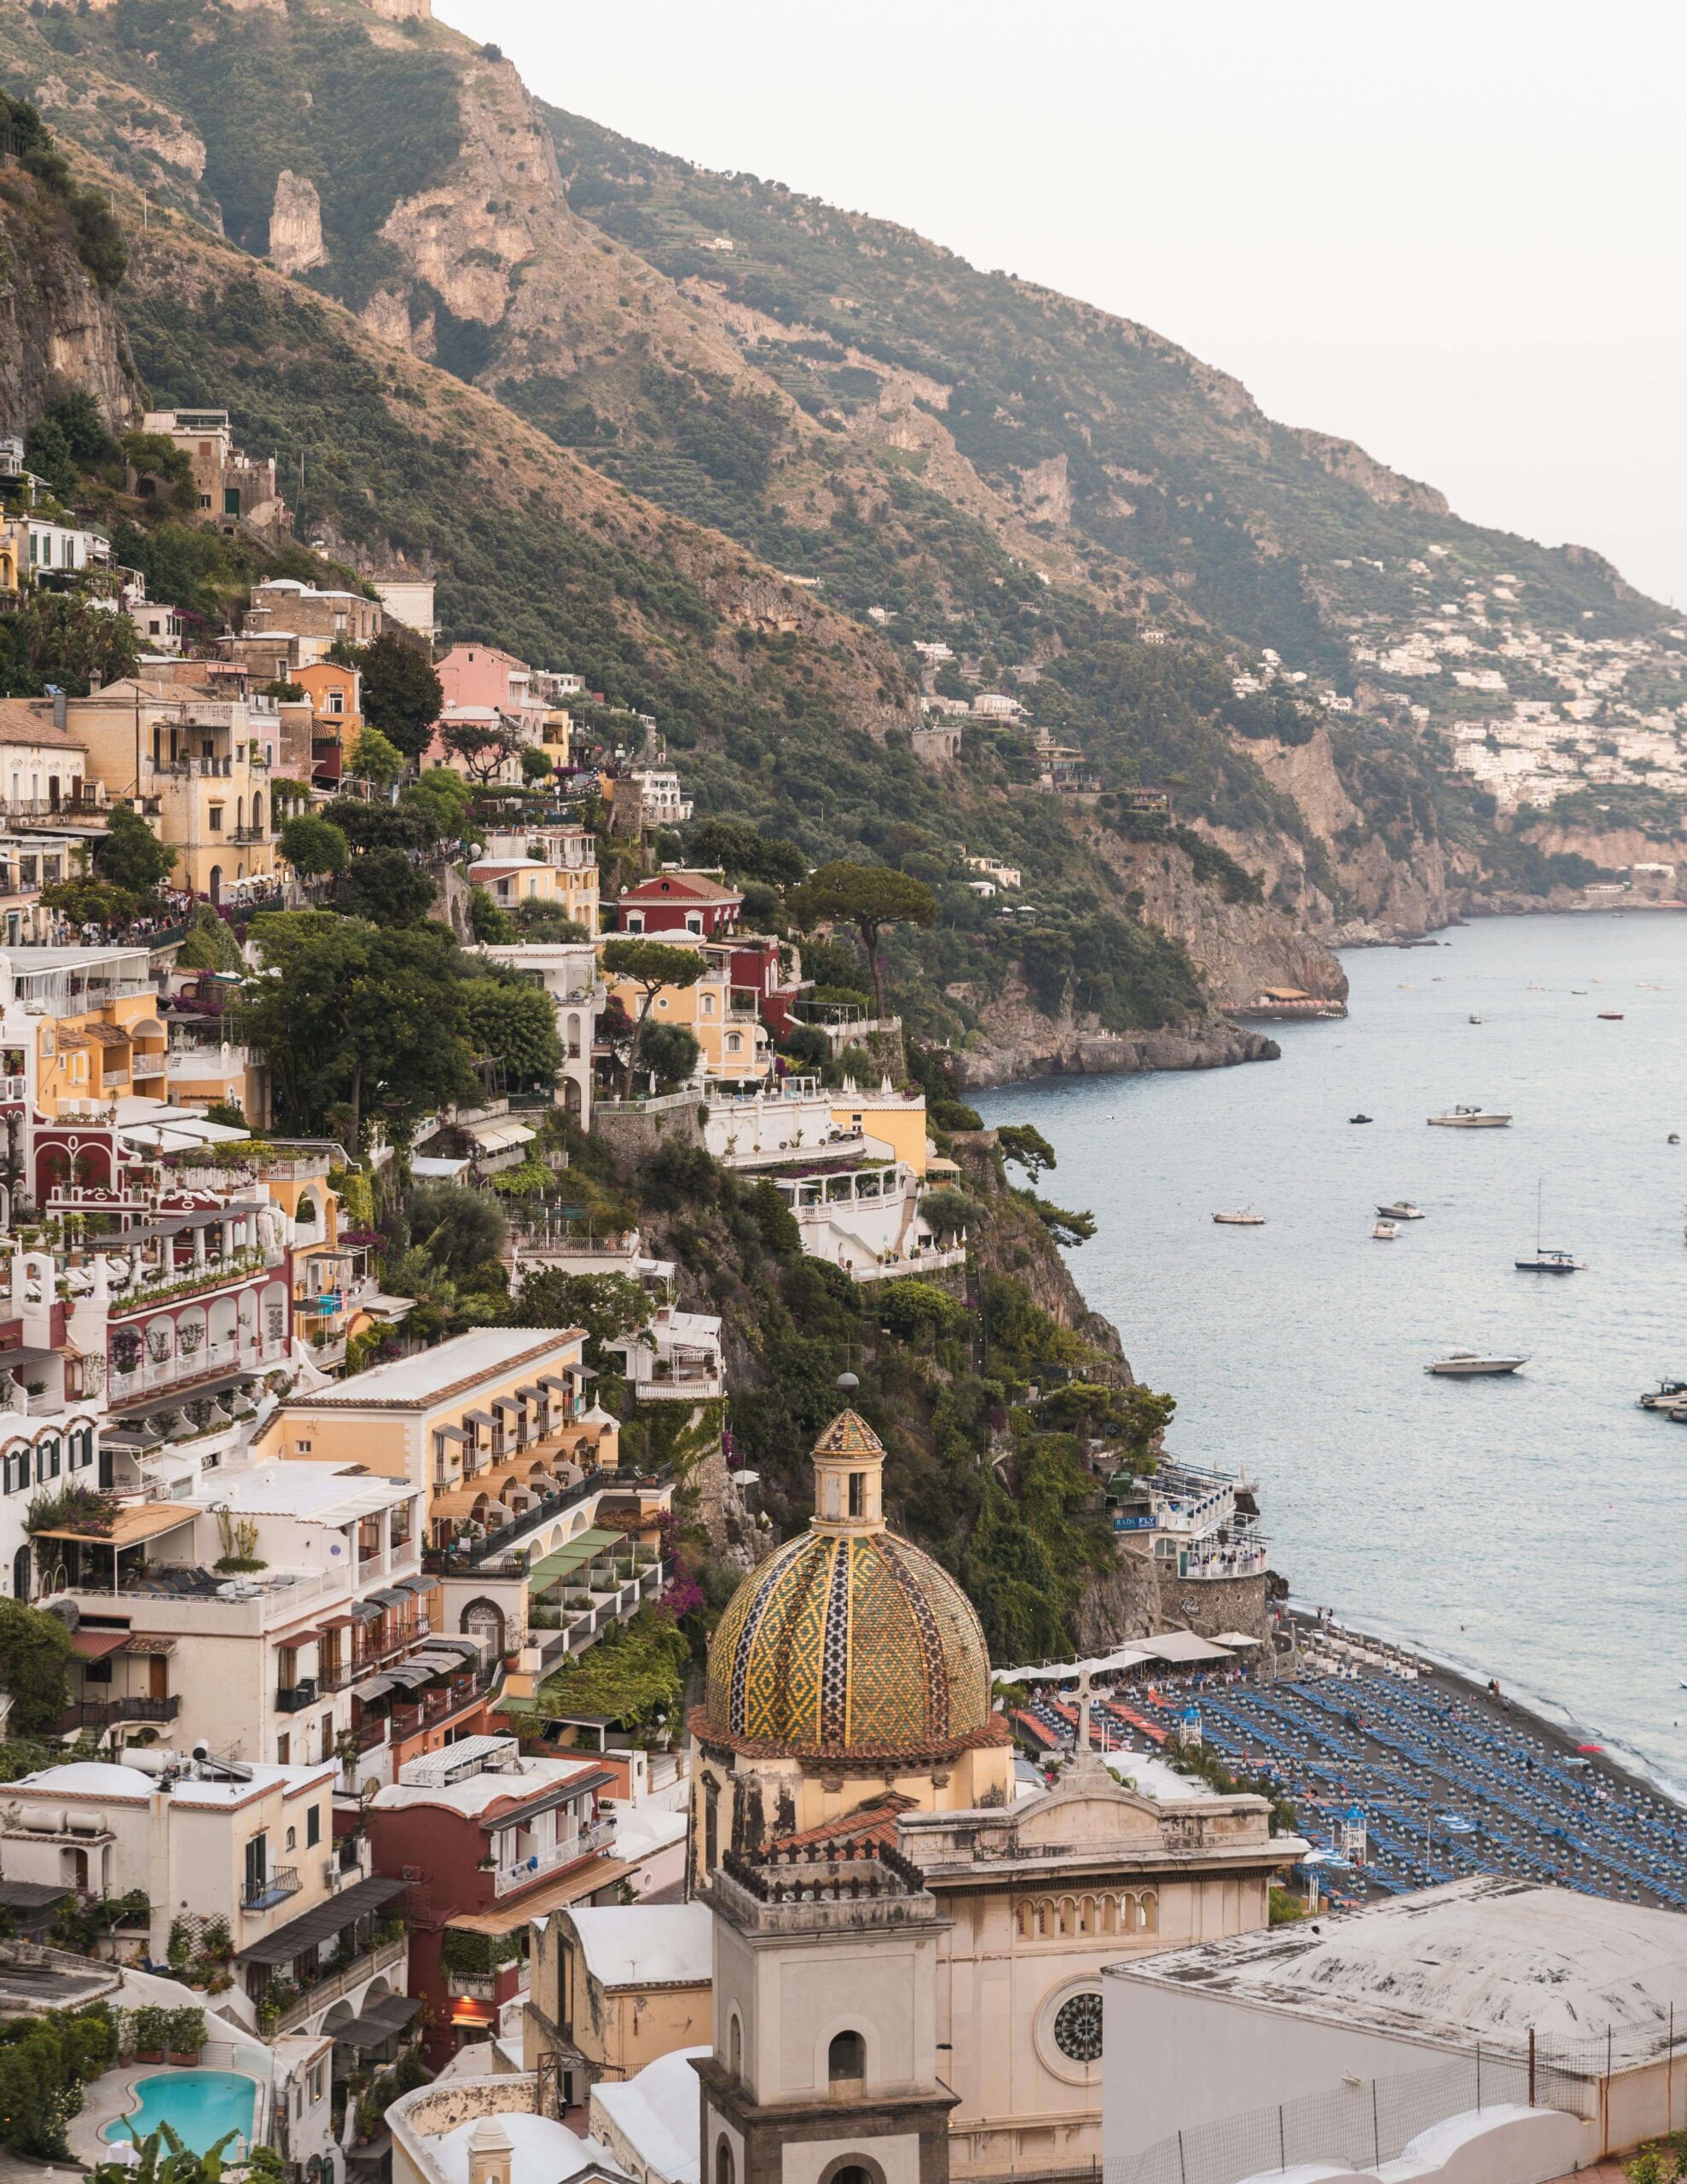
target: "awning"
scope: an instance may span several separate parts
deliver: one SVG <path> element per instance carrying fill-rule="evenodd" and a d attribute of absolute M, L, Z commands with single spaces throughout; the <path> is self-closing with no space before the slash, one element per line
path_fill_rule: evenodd
<path fill-rule="evenodd" d="M 530 1920 L 565 1907 L 587 1900 L 600 1890 L 613 1887 L 618 1892 L 628 1874 L 625 1862 L 600 1856 L 569 1872 L 548 1886 L 519 1894 L 506 1906 L 482 1914 L 458 1916 L 450 1920 L 450 1929 L 496 1937 L 524 1928 Z"/>
<path fill-rule="evenodd" d="M 1203 1640 L 1192 1632 L 1179 1630 L 1161 1634 L 1141 1641 L 1141 1649 L 1160 1661 L 1172 1665 L 1191 1664 L 1232 1658 L 1226 1647 Z"/>
<path fill-rule="evenodd" d="M 420 1594 L 432 1590 L 438 1580 L 427 1576 L 415 1576 L 397 1580 L 394 1589 L 401 1593 Z"/>
<path fill-rule="evenodd" d="M 376 2048 L 402 2032 L 422 2007 L 421 1998 L 398 1995 L 385 1997 L 367 2013 L 335 2028 L 329 2036 L 334 2042 L 361 2051 Z"/>
<path fill-rule="evenodd" d="M 517 1387 L 514 1392 L 516 1397 L 525 1401 L 542 1401 L 544 1391 L 542 1386 L 536 1385 L 530 1385 Z"/>
<path fill-rule="evenodd" d="M 441 1670 L 421 1661 L 412 1659 L 399 1664 L 385 1672 L 393 1683 L 407 1689 L 413 1689 L 423 1683 L 432 1681 Z"/>
<path fill-rule="evenodd" d="M 130 1035 L 127 1031 L 97 1022 L 84 1022 L 80 1028 L 88 1037 L 104 1048 L 128 1047 L 130 1043 Z"/>
<path fill-rule="evenodd" d="M 40 1528 L 34 1536 L 78 1541 L 121 1548 L 137 1544 L 193 1521 L 199 1512 L 188 1505 L 151 1502 L 119 1508 L 107 1531 L 70 1525 Z"/>
<path fill-rule="evenodd" d="M 342 1615 L 324 1618 L 319 1627 L 320 1630 L 324 1633 L 353 1628 L 357 1618 L 350 1615 Z"/>
<path fill-rule="evenodd" d="M 530 1566 L 527 1573 L 527 1589 L 542 1589 L 560 1579 L 577 1571 L 606 1549 L 628 1545 L 628 1535 L 622 1532 L 593 1528 L 588 1530 Z"/>
<path fill-rule="evenodd" d="M 1219 1634 L 1215 1642 L 1232 1648 L 1257 1648 L 1263 1643 L 1260 1639 L 1234 1631 Z"/>
<path fill-rule="evenodd" d="M 361 1623 L 379 1621 L 383 1612 L 381 1606 L 373 1599 L 354 1603 L 351 1609 L 352 1618 Z"/>
<path fill-rule="evenodd" d="M 492 1409 L 515 1413 L 518 1416 L 525 1414 L 525 1403 L 514 1397 L 500 1397 L 493 1399 Z"/>
<path fill-rule="evenodd" d="M 483 1649 L 479 1642 L 466 1636 L 457 1636 L 441 1634 L 430 1637 L 428 1643 L 430 1649 L 446 1649 L 459 1654 L 467 1659 L 479 1660 Z"/>
<path fill-rule="evenodd" d="M 276 1641 L 278 1650 L 293 1651 L 319 1641 L 323 1634 L 318 1628 L 311 1627 L 289 1633 Z"/>
<path fill-rule="evenodd" d="M 489 1411 L 477 1409 L 469 1410 L 463 1414 L 465 1423 L 484 1426 L 490 1431 L 495 1428 L 496 1421 Z"/>
<path fill-rule="evenodd" d="M 470 1517 L 478 1505 L 489 1502 L 491 1497 L 490 1486 L 477 1481 L 440 1491 L 437 1490 L 430 1499 L 429 1512 L 431 1518 L 454 1519 Z"/>
<path fill-rule="evenodd" d="M 375 1602 L 386 1608 L 400 1607 L 409 1604 L 409 1594 L 394 1588 L 376 1589 L 368 1597 L 368 1601 L 358 1603 L 354 1610 L 368 1606 L 369 1602 Z"/>
<path fill-rule="evenodd" d="M 437 1434 L 466 1445 L 471 1442 L 472 1437 L 460 1426 L 443 1424 L 432 1429 Z"/>
<path fill-rule="evenodd" d="M 130 1636 L 128 1630 L 101 1630 L 78 1627 L 71 1635 L 72 1650 L 84 1659 L 99 1659 L 127 1647 Z"/>
<path fill-rule="evenodd" d="M 526 1126 L 513 1120 L 501 1119 L 465 1125 L 466 1131 L 483 1153 L 501 1152 L 534 1141 L 536 1133 Z"/>
<path fill-rule="evenodd" d="M 238 1961 L 264 1965 L 282 1965 L 336 1935 L 361 1918 L 380 1909 L 404 1892 L 407 1884 L 401 1879 L 375 1877 L 362 1881 L 277 1929 L 275 1932 L 238 1953 Z"/>
<path fill-rule="evenodd" d="M 551 1390 L 565 1396 L 571 1396 L 573 1392 L 573 1383 L 571 1380 L 556 1375 L 547 1374 L 540 1376 L 539 1384 L 541 1387 Z"/>
<path fill-rule="evenodd" d="M 351 1695 L 363 1704 L 369 1703 L 377 1698 L 389 1693 L 393 1687 L 391 1674 L 381 1673 L 352 1687 Z"/>

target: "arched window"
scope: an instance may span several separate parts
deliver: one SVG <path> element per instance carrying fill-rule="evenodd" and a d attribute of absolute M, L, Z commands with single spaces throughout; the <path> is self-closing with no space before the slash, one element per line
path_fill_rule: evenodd
<path fill-rule="evenodd" d="M 26 1543 L 16 1551 L 13 1565 L 13 1593 L 15 1599 L 27 1602 L 32 1596 L 31 1547 Z"/>
<path fill-rule="evenodd" d="M 832 2085 L 860 2082 L 865 2079 L 865 2046 L 862 2036 L 852 2030 L 838 2033 L 830 2042 L 828 2052 L 828 2081 Z"/>
<path fill-rule="evenodd" d="M 741 2078 L 743 2038 L 741 2020 L 737 2012 L 733 2011 L 730 2022 L 728 2060 L 730 2071 L 734 2079 Z"/>
<path fill-rule="evenodd" d="M 847 2164 L 833 2172 L 830 2184 L 874 2184 L 871 2174 L 865 2167 L 859 2164 Z"/>
<path fill-rule="evenodd" d="M 734 2162 L 731 2146 L 723 2136 L 717 2143 L 715 2164 L 715 2184 L 734 2184 Z"/>

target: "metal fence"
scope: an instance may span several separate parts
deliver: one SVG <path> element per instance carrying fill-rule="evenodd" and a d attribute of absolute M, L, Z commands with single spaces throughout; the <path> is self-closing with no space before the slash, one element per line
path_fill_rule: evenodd
<path fill-rule="evenodd" d="M 1140 2152 L 1104 2162 L 1103 2184 L 1243 2184 L 1241 2180 L 1306 2163 L 1343 2163 L 1362 2171 L 1400 2158 L 1415 2138 L 1434 2124 L 1469 2111 L 1509 2105 L 1550 2108 L 1592 2119 L 1599 2113 L 1600 2081 L 1609 2070 L 1606 2040 L 1549 2048 L 1531 2041 L 1523 2048 L 1476 2048 L 1419 2071 L 1368 2079 L 1349 2078 L 1333 2088 L 1187 2129 Z M 1610 2059 L 1619 2071 L 1636 2059 L 1616 2051 Z"/>

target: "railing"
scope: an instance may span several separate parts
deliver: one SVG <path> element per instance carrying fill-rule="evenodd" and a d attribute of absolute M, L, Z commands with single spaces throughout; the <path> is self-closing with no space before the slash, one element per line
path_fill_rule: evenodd
<path fill-rule="evenodd" d="M 422 1556 L 422 1569 L 428 1573 L 449 1575 L 455 1570 L 473 1570 L 485 1562 L 509 1553 L 518 1542 L 559 1513 L 573 1507 L 616 1481 L 617 1473 L 600 1468 L 590 1472 L 575 1484 L 541 1498 L 538 1503 L 519 1517 L 477 1540 L 455 1542 L 444 1549 L 430 1550 Z"/>
<path fill-rule="evenodd" d="M 278 2036 L 294 2029 L 360 1984 L 408 1961 L 409 1943 L 407 1935 L 376 1945 L 336 1972 L 330 1972 L 310 1984 L 277 2020 L 273 2031 Z"/>
<path fill-rule="evenodd" d="M 293 1686 L 278 1689 L 275 1695 L 275 1707 L 278 1711 L 291 1713 L 299 1711 L 316 1704 L 318 1697 L 316 1679 L 303 1679 Z"/>
<path fill-rule="evenodd" d="M 133 1073 L 136 1079 L 148 1079 L 159 1077 L 168 1074 L 169 1057 L 163 1054 L 136 1054 L 133 1058 Z"/>
<path fill-rule="evenodd" d="M 633 1384 L 637 1401 L 704 1401 L 720 1397 L 724 1392 L 724 1380 L 722 1371 L 687 1371 L 664 1373 L 649 1379 L 639 1378 Z"/>
<path fill-rule="evenodd" d="M 470 1679 L 466 1688 L 455 1686 L 449 1689 L 427 1695 L 419 1702 L 393 1705 L 390 1716 L 393 1741 L 400 1741 L 443 1722 L 479 1705 L 490 1684 L 490 1676 L 477 1676 Z"/>
<path fill-rule="evenodd" d="M 539 1879 L 600 1852 L 615 1839 L 615 1822 L 612 1819 L 588 1827 L 574 1838 L 553 1846 L 550 1850 L 494 1870 L 494 1893 L 500 1896 L 531 1885 Z"/>
<path fill-rule="evenodd" d="M 79 1702 L 64 1709 L 56 1723 L 56 1734 L 68 1734 L 87 1728 L 103 1728 L 130 1722 L 167 1723 L 177 1719 L 181 1702 L 178 1694 L 159 1698 L 144 1697 Z"/>
<path fill-rule="evenodd" d="M 240 1907 L 244 1910 L 253 1911 L 270 1908 L 300 1891 L 302 1884 L 298 1869 L 293 1867 L 279 1866 L 269 1869 L 264 1874 L 246 1880 L 242 1886 Z"/>
<path fill-rule="evenodd" d="M 113 1368 L 109 1377 L 109 1400 L 114 1406 L 136 1403 L 153 1394 L 170 1394 L 206 1380 L 240 1371 L 263 1372 L 287 1362 L 287 1345 L 283 1342 L 243 1345 L 230 1342 L 210 1344 L 185 1361 L 179 1357 L 156 1362 L 148 1356 L 126 1371 Z"/>

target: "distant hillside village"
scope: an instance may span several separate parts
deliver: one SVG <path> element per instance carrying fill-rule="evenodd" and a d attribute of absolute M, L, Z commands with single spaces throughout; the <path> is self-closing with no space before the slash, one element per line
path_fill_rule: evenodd
<path fill-rule="evenodd" d="M 170 409 L 98 453 L 125 503 L 167 499 L 202 555 L 179 572 L 218 612 L 165 600 L 19 442 L 0 445 L 0 609 L 16 694 L 0 714 L 0 2151 L 159 2184 L 942 2184 L 953 2177 L 1232 2184 L 1267 2173 L 1543 2184 L 1672 2127 L 1674 2001 L 1687 2004 L 1678 1817 L 1580 1755 L 1529 1750 L 1404 1655 L 1288 1613 L 1255 1484 L 1167 1451 L 1173 1401 L 1138 1384 L 1060 1258 L 1095 1223 L 1039 1194 L 1056 1154 L 1034 1129 L 984 1130 L 942 1050 L 908 1038 L 885 981 L 900 933 L 935 922 L 932 886 L 893 865 L 826 862 L 698 803 L 660 720 L 472 637 L 439 646 L 429 568 L 297 537 L 276 465 L 238 449 L 225 411 Z M 1097 799 L 1095 767 L 1034 718 L 1035 671 L 989 691 L 933 638 L 912 752 L 936 766 L 987 723 L 1030 798 Z M 1458 1736 L 1485 1756 L 1458 1780 L 1496 1810 L 1493 1836 L 1433 1802 L 1425 1749 Z M 1020 866 L 952 842 L 969 915 L 1026 912 Z M 1114 791 L 1121 826 L 1170 827 L 1172 788 Z M 1298 705 L 1298 677 L 1269 653 L 1233 694 Z M 72 465 L 86 415 L 67 404 L 46 452 Z M 1615 1798 L 1647 1846 L 1635 1864 L 1609 1832 Z M 1303 1762 L 1329 1781 L 1297 1807 L 1285 1786 Z M 1373 1835 L 1349 1785 L 1377 1789 Z"/>

